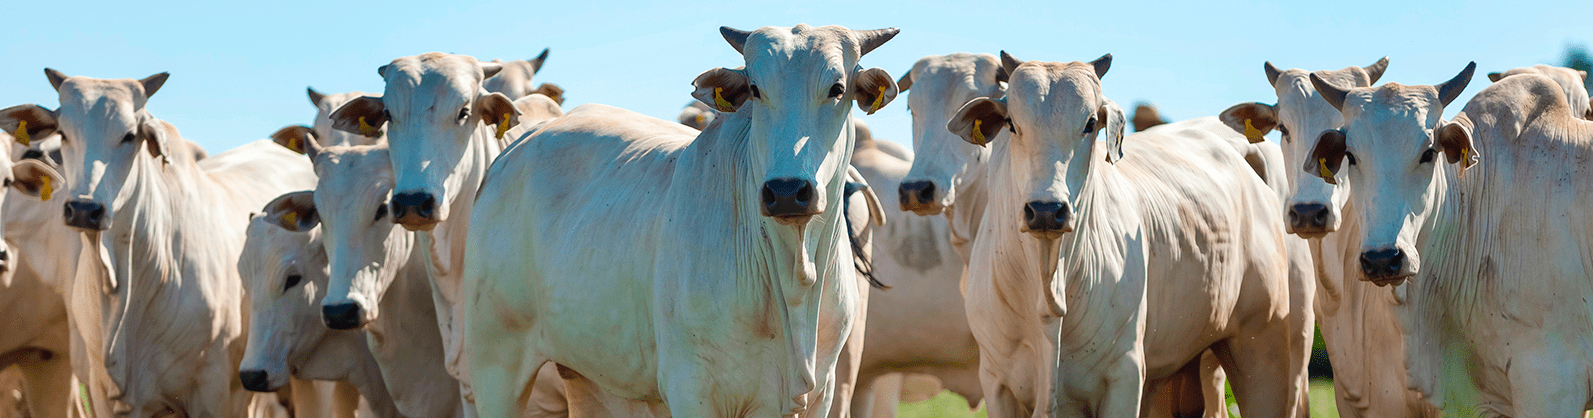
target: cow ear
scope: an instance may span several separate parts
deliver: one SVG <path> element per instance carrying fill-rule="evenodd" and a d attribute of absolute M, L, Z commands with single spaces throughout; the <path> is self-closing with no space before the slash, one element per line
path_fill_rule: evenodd
<path fill-rule="evenodd" d="M 496 126 L 495 138 L 501 140 L 509 129 L 518 125 L 521 112 L 515 107 L 512 100 L 502 93 L 491 93 L 477 97 L 474 111 L 480 116 L 483 123 Z"/>
<path fill-rule="evenodd" d="M 1337 184 L 1336 177 L 1340 171 L 1341 165 L 1346 155 L 1346 134 L 1341 130 L 1328 130 L 1321 133 L 1314 148 L 1309 155 L 1309 160 L 1305 162 L 1304 170 L 1311 175 L 1321 178 L 1329 184 Z"/>
<path fill-rule="evenodd" d="M 565 90 L 561 87 L 552 83 L 541 83 L 536 89 L 531 92 L 531 94 L 542 94 L 553 100 L 561 106 L 564 102 L 564 94 Z"/>
<path fill-rule="evenodd" d="M 308 96 L 313 106 L 319 107 L 319 103 L 324 99 L 325 95 L 314 90 L 313 87 L 307 87 Z"/>
<path fill-rule="evenodd" d="M 170 74 L 166 72 L 155 74 L 140 80 L 139 81 L 144 91 L 145 97 L 146 99 L 153 96 L 163 85 L 167 80 Z"/>
<path fill-rule="evenodd" d="M 692 83 L 695 88 L 692 96 L 711 108 L 721 112 L 734 113 L 751 95 L 750 91 L 751 85 L 743 71 L 725 68 L 716 68 L 707 71 L 698 76 Z"/>
<path fill-rule="evenodd" d="M 303 232 L 315 228 L 319 223 L 319 216 L 314 203 L 312 191 L 299 191 L 282 195 L 267 204 L 265 208 L 266 220 L 287 230 L 297 232 Z"/>
<path fill-rule="evenodd" d="M 912 76 L 911 69 L 910 71 L 902 75 L 896 82 L 899 92 L 906 92 L 911 86 L 913 81 Z"/>
<path fill-rule="evenodd" d="M 947 129 L 972 144 L 984 146 L 991 142 L 1001 129 L 1009 123 L 1005 99 L 976 98 L 963 105 L 958 111 L 947 123 Z"/>
<path fill-rule="evenodd" d="M 12 135 L 17 142 L 25 146 L 30 145 L 32 139 L 41 139 L 57 131 L 58 127 L 58 122 L 55 112 L 35 104 L 24 104 L 0 110 L 0 128 L 6 133 Z"/>
<path fill-rule="evenodd" d="M 1103 127 L 1108 149 L 1107 162 L 1114 163 L 1124 159 L 1123 142 L 1126 119 L 1124 110 L 1112 100 L 1103 98 L 1102 106 L 1097 111 L 1097 117 Z"/>
<path fill-rule="evenodd" d="M 856 168 L 848 166 L 848 176 L 847 189 L 853 192 L 862 192 L 867 203 L 871 223 L 877 226 L 882 226 L 886 224 L 887 219 L 883 210 L 883 206 L 878 197 L 866 180 Z"/>
<path fill-rule="evenodd" d="M 1456 116 L 1455 120 L 1442 123 L 1435 131 L 1435 142 L 1445 154 L 1447 162 L 1453 164 L 1460 164 L 1457 176 L 1462 175 L 1465 171 L 1479 162 L 1481 155 L 1473 147 L 1471 123 L 1466 115 L 1462 114 Z"/>
<path fill-rule="evenodd" d="M 377 97 L 364 96 L 350 101 L 334 111 L 330 117 L 334 129 L 354 133 L 371 138 L 379 137 L 382 133 L 382 127 L 387 121 L 387 114 L 381 98 Z"/>
<path fill-rule="evenodd" d="M 280 129 L 271 135 L 273 141 L 292 151 L 305 155 L 313 160 L 320 150 L 320 145 L 317 141 L 317 136 L 312 128 L 301 125 L 292 125 Z"/>
<path fill-rule="evenodd" d="M 900 93 L 897 85 L 886 71 L 878 67 L 865 70 L 857 73 L 852 82 L 852 89 L 857 105 L 871 115 L 892 101 Z"/>
<path fill-rule="evenodd" d="M 29 159 L 17 162 L 12 168 L 13 181 L 11 187 L 29 196 L 37 197 L 45 201 L 51 200 L 54 190 L 64 185 L 64 179 L 56 170 L 36 160 Z"/>
<path fill-rule="evenodd" d="M 479 62 L 478 65 L 479 65 L 483 75 L 482 80 L 490 79 L 499 73 L 503 68 L 502 63 L 492 62 Z"/>
<path fill-rule="evenodd" d="M 150 116 L 145 116 L 139 125 L 139 130 L 138 135 L 144 142 L 146 148 L 152 157 L 160 158 L 163 163 L 169 163 L 172 149 L 169 137 L 164 122 Z"/>
<path fill-rule="evenodd" d="M 45 68 L 44 71 L 48 80 L 54 89 L 58 92 L 60 87 L 68 77 L 67 75 L 57 70 L 50 68 Z"/>
<path fill-rule="evenodd" d="M 1261 103 L 1243 103 L 1231 107 L 1220 113 L 1219 118 L 1225 125 L 1244 135 L 1250 143 L 1257 143 L 1265 141 L 1264 136 L 1278 126 L 1276 110 L 1274 106 Z"/>
<path fill-rule="evenodd" d="M 1503 74 L 1499 72 L 1492 72 L 1487 74 L 1488 79 L 1492 82 L 1497 82 L 1504 78 Z"/>

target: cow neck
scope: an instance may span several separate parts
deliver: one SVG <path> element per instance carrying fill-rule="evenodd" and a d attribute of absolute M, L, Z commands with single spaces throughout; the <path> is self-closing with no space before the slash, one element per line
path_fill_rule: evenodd
<path fill-rule="evenodd" d="M 990 153 L 976 153 L 975 158 L 967 163 L 962 179 L 955 185 L 956 200 L 945 212 L 950 225 L 954 246 L 962 257 L 965 264 L 970 260 L 971 247 L 978 234 L 980 222 L 984 215 L 988 199 L 988 176 Z M 1006 137 L 998 137 L 997 141 L 1005 142 Z M 1007 135 L 1004 131 L 1001 135 Z"/>
<path fill-rule="evenodd" d="M 448 301 L 457 302 L 459 272 L 452 265 L 453 261 L 462 259 L 469 219 L 475 200 L 488 168 L 493 160 L 502 150 L 492 135 L 492 126 L 482 125 L 472 133 L 463 156 L 456 167 L 455 175 L 463 176 L 459 184 L 459 189 L 448 203 L 450 207 L 449 218 L 439 224 L 431 231 L 421 231 L 416 234 L 421 239 L 418 243 L 428 249 L 429 263 L 429 275 L 434 279 L 449 278 L 438 282 Z"/>
<path fill-rule="evenodd" d="M 788 367 L 781 378 L 786 400 L 806 394 L 816 381 L 821 295 L 852 283 L 835 278 L 849 271 L 851 256 L 843 225 L 835 214 L 842 214 L 840 193 L 854 142 L 850 116 L 842 129 L 844 148 L 831 153 L 832 157 L 840 159 L 826 189 L 829 194 L 823 214 L 813 217 L 798 236 L 797 231 L 763 216 L 752 196 L 761 187 L 763 168 L 754 166 L 761 156 L 749 145 L 750 117 L 739 113 L 725 113 L 685 148 L 674 174 L 672 189 L 684 192 L 675 194 L 677 213 L 694 213 L 708 216 L 722 212 L 727 219 L 698 219 L 698 225 L 730 225 L 734 232 L 727 243 L 734 249 L 730 259 L 737 301 L 752 301 L 737 308 L 746 315 L 771 315 L 782 331 L 769 336 L 782 340 Z M 803 273 L 812 276 L 812 285 L 801 284 Z M 726 211 L 702 211 L 704 207 L 730 209 Z"/>

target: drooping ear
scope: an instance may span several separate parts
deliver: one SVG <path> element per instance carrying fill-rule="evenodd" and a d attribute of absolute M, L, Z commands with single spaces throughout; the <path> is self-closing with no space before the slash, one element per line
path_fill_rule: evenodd
<path fill-rule="evenodd" d="M 954 116 L 947 122 L 947 129 L 972 144 L 984 146 L 994 139 L 1001 129 L 1009 123 L 1005 99 L 996 99 L 980 97 L 970 101 L 960 108 Z"/>
<path fill-rule="evenodd" d="M 151 116 L 146 115 L 142 119 L 139 125 L 139 129 L 138 136 L 143 140 L 147 150 L 153 157 L 160 158 L 163 163 L 169 163 L 171 146 L 168 134 L 163 122 Z"/>
<path fill-rule="evenodd" d="M 145 98 L 152 97 L 163 85 L 169 77 L 169 73 L 165 72 L 155 74 L 140 80 L 139 82 L 144 90 Z"/>
<path fill-rule="evenodd" d="M 27 146 L 31 144 L 31 140 L 44 138 L 58 130 L 58 122 L 55 112 L 35 104 L 26 104 L 9 107 L 0 111 L 0 129 L 13 136 L 18 143 Z"/>
<path fill-rule="evenodd" d="M 366 96 L 351 100 L 333 112 L 330 118 L 335 129 L 358 134 L 371 138 L 379 137 L 382 133 L 382 127 L 388 119 L 382 98 Z"/>
<path fill-rule="evenodd" d="M 884 29 L 857 31 L 852 31 L 853 36 L 857 40 L 859 47 L 859 57 L 864 56 L 890 40 L 899 33 L 899 29 L 895 28 L 888 28 Z"/>
<path fill-rule="evenodd" d="M 739 53 L 743 53 L 743 49 L 746 41 L 750 36 L 750 32 L 736 29 L 726 26 L 722 26 L 720 30 L 722 37 Z"/>
<path fill-rule="evenodd" d="M 911 69 L 909 71 L 901 76 L 896 82 L 899 92 L 904 92 L 908 90 L 911 86 L 913 81 Z"/>
<path fill-rule="evenodd" d="M 564 94 L 565 90 L 561 87 L 552 83 L 541 83 L 536 89 L 531 92 L 531 94 L 542 94 L 552 99 L 557 103 L 561 105 L 564 103 Z"/>
<path fill-rule="evenodd" d="M 1265 61 L 1264 64 L 1264 70 L 1269 83 L 1269 85 L 1275 86 L 1278 78 L 1281 76 L 1281 71 L 1269 61 Z"/>
<path fill-rule="evenodd" d="M 1503 74 L 1499 72 L 1492 72 L 1486 75 L 1491 82 L 1497 82 L 1504 78 Z"/>
<path fill-rule="evenodd" d="M 1441 105 L 1446 107 L 1459 96 L 1468 84 L 1473 74 L 1477 64 L 1473 61 L 1455 77 L 1437 86 Z"/>
<path fill-rule="evenodd" d="M 550 51 L 548 48 L 544 48 L 538 56 L 528 61 L 531 65 L 533 70 L 532 73 L 535 74 L 540 71 L 540 69 L 545 62 L 548 56 Z"/>
<path fill-rule="evenodd" d="M 1124 159 L 1123 142 L 1126 119 L 1124 110 L 1112 100 L 1103 98 L 1102 105 L 1097 112 L 1097 119 L 1104 124 L 1104 133 L 1108 148 L 1107 162 L 1115 163 Z"/>
<path fill-rule="evenodd" d="M 60 87 L 68 77 L 67 75 L 57 70 L 50 68 L 45 68 L 44 71 L 53 88 L 58 91 Z"/>
<path fill-rule="evenodd" d="M 308 96 L 313 106 L 317 106 L 318 108 L 320 102 L 324 99 L 325 95 L 314 90 L 313 87 L 307 87 Z"/>
<path fill-rule="evenodd" d="M 1309 160 L 1305 162 L 1303 169 L 1310 175 L 1321 178 L 1329 184 L 1337 184 L 1336 177 L 1340 171 L 1341 165 L 1345 157 L 1347 148 L 1345 133 L 1341 130 L 1324 130 L 1319 137 L 1316 145 L 1309 154 Z"/>
<path fill-rule="evenodd" d="M 1336 109 L 1342 111 L 1343 100 L 1346 98 L 1348 91 L 1333 84 L 1322 78 L 1314 72 L 1310 74 L 1310 80 L 1320 96 Z"/>
<path fill-rule="evenodd" d="M 11 186 L 21 192 L 29 196 L 38 197 L 44 201 L 50 200 L 54 191 L 64 185 L 64 179 L 56 170 L 37 160 L 28 159 L 19 161 L 13 165 L 12 170 L 13 182 Z"/>
<path fill-rule="evenodd" d="M 1023 62 L 1012 55 L 1003 50 L 1000 53 L 1002 65 L 1002 70 L 1009 79 L 1019 65 Z M 997 79 L 1000 79 L 999 74 Z"/>
<path fill-rule="evenodd" d="M 1219 118 L 1225 125 L 1244 135 L 1250 143 L 1257 143 L 1265 141 L 1264 136 L 1278 126 L 1276 110 L 1274 106 L 1261 103 L 1243 103 L 1231 107 L 1220 113 Z"/>
<path fill-rule="evenodd" d="M 882 226 L 886 224 L 887 220 L 879 199 L 865 179 L 854 167 L 848 166 L 848 188 L 857 188 L 856 192 L 860 192 L 864 193 L 865 201 L 867 202 L 871 223 L 877 226 Z"/>
<path fill-rule="evenodd" d="M 899 93 L 898 87 L 885 70 L 877 67 L 858 72 L 852 82 L 853 95 L 859 108 L 865 110 L 867 114 L 873 114 L 894 100 Z"/>
<path fill-rule="evenodd" d="M 1111 66 L 1112 58 L 1112 54 L 1108 53 L 1095 60 L 1090 62 L 1098 79 L 1103 78 Z"/>
<path fill-rule="evenodd" d="M 290 231 L 299 232 L 307 231 L 317 226 L 320 221 L 317 210 L 314 203 L 312 191 L 300 191 L 283 194 L 266 205 L 265 214 L 267 222 L 274 224 Z"/>
<path fill-rule="evenodd" d="M 1465 171 L 1480 162 L 1481 154 L 1473 147 L 1471 122 L 1465 114 L 1461 112 L 1454 120 L 1441 123 L 1434 133 L 1435 143 L 1445 154 L 1447 162 L 1451 164 L 1459 164 L 1457 176 L 1463 175 Z"/>
<path fill-rule="evenodd" d="M 695 89 L 692 96 L 703 103 L 716 110 L 729 113 L 734 112 L 750 97 L 750 82 L 742 70 L 723 68 L 716 68 L 707 71 L 698 76 L 693 82 Z"/>
<path fill-rule="evenodd" d="M 478 64 L 482 71 L 482 80 L 489 79 L 498 74 L 503 68 L 502 63 L 492 62 L 479 62 Z"/>
<path fill-rule="evenodd" d="M 1363 68 L 1369 77 L 1369 86 L 1375 84 L 1385 72 L 1389 63 L 1389 59 L 1385 56 L 1376 62 Z"/>
<path fill-rule="evenodd" d="M 318 137 L 312 128 L 301 125 L 290 125 L 275 132 L 270 136 L 274 142 L 292 151 L 305 155 L 312 160 L 319 154 L 321 147 L 317 141 Z"/>
<path fill-rule="evenodd" d="M 480 116 L 483 123 L 496 126 L 495 138 L 501 140 L 509 129 L 518 125 L 521 112 L 513 106 L 513 101 L 501 93 L 490 93 L 478 97 L 475 102 L 475 112 Z"/>

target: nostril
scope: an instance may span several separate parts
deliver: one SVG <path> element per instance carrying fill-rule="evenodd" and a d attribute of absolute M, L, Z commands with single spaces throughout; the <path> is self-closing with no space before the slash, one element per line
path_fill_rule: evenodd
<path fill-rule="evenodd" d="M 761 201 L 767 206 L 773 206 L 778 202 L 771 187 L 766 185 L 762 188 L 761 195 Z"/>
<path fill-rule="evenodd" d="M 1327 219 L 1328 211 L 1324 210 L 1320 210 L 1314 215 L 1313 220 L 1317 225 L 1325 226 L 1327 223 Z"/>
<path fill-rule="evenodd" d="M 1024 217 L 1025 221 L 1031 223 L 1035 220 L 1036 216 L 1032 205 L 1026 205 L 1024 208 Z"/>
<path fill-rule="evenodd" d="M 795 198 L 798 203 L 804 205 L 808 204 L 812 197 L 813 197 L 814 191 L 811 183 L 804 182 L 801 188 L 797 192 Z"/>

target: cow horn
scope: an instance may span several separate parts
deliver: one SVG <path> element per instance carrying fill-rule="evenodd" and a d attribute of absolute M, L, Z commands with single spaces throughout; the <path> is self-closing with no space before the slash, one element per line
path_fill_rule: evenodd
<path fill-rule="evenodd" d="M 888 28 L 884 29 L 861 31 L 852 31 L 859 44 L 860 57 L 867 54 L 891 39 L 899 33 L 899 29 L 895 28 Z"/>
<path fill-rule="evenodd" d="M 1332 84 L 1315 73 L 1310 73 L 1310 79 L 1313 85 L 1320 94 L 1320 96 L 1336 109 L 1342 110 L 1343 101 L 1347 95 L 1347 91 Z"/>
<path fill-rule="evenodd" d="M 63 73 L 57 70 L 50 68 L 45 68 L 44 71 L 53 88 L 58 91 L 60 87 L 68 77 Z"/>
<path fill-rule="evenodd" d="M 1103 78 L 1111 66 L 1112 58 L 1112 54 L 1108 53 L 1091 62 L 1098 79 Z"/>
<path fill-rule="evenodd" d="M 1388 57 L 1385 56 L 1376 62 L 1363 68 L 1369 77 L 1369 85 L 1375 84 L 1385 72 L 1389 63 Z"/>
<path fill-rule="evenodd" d="M 1473 61 L 1455 77 L 1437 86 L 1442 106 L 1447 106 L 1458 97 L 1468 84 L 1474 72 L 1477 64 Z"/>
<path fill-rule="evenodd" d="M 1000 53 L 1002 65 L 1002 69 L 1009 78 L 1015 71 L 1018 66 L 1022 64 L 1022 61 L 1003 50 Z"/>
<path fill-rule="evenodd" d="M 1264 70 L 1270 85 L 1276 85 L 1277 80 L 1281 75 L 1281 71 L 1269 61 L 1264 62 Z"/>
<path fill-rule="evenodd" d="M 750 32 L 736 29 L 726 26 L 722 26 L 720 29 L 721 34 L 728 43 L 739 53 L 743 53 L 743 49 L 746 41 L 750 36 Z"/>

